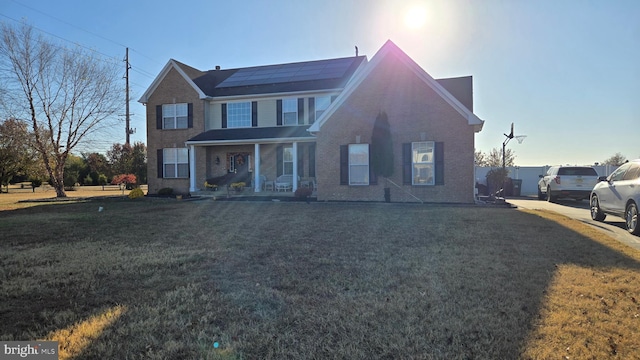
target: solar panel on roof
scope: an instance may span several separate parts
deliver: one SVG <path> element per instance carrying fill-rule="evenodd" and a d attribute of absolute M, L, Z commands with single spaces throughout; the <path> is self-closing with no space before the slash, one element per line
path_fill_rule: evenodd
<path fill-rule="evenodd" d="M 259 85 L 302 81 L 315 80 L 322 80 L 342 77 L 351 65 L 354 58 L 345 58 L 303 63 L 284 64 L 253 68 L 240 69 L 217 86 L 215 88 L 223 88 L 241 86 Z"/>

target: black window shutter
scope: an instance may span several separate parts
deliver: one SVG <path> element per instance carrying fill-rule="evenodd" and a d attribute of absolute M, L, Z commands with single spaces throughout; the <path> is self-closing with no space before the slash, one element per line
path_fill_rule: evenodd
<path fill-rule="evenodd" d="M 348 160 L 349 154 L 348 145 L 341 145 L 340 148 L 340 185 L 349 185 L 349 158 Z"/>
<path fill-rule="evenodd" d="M 304 177 L 304 160 L 303 162 L 304 149 L 302 146 L 298 146 L 297 156 L 297 160 L 298 176 L 303 177 Z"/>
<path fill-rule="evenodd" d="M 252 109 L 252 127 L 257 127 L 258 125 L 258 103 L 257 101 L 253 101 L 251 105 Z"/>
<path fill-rule="evenodd" d="M 157 129 L 162 129 L 163 127 L 163 126 L 162 105 L 157 105 L 156 108 L 156 121 Z"/>
<path fill-rule="evenodd" d="M 309 176 L 311 177 L 315 177 L 315 157 L 316 145 L 317 144 L 313 143 L 309 146 Z"/>
<path fill-rule="evenodd" d="M 280 99 L 278 100 L 277 101 L 277 125 L 280 126 L 281 126 L 283 121 L 282 116 L 282 100 Z"/>
<path fill-rule="evenodd" d="M 188 172 L 187 173 L 187 177 L 191 178 L 190 177 L 191 175 L 190 172 L 190 167 L 191 169 L 190 162 L 190 158 L 191 158 L 190 154 L 190 150 L 188 148 L 187 151 L 187 157 L 188 161 L 187 162 L 188 166 L 187 168 Z"/>
<path fill-rule="evenodd" d="M 403 143 L 402 151 L 403 171 L 403 185 L 412 185 L 412 156 L 411 158 L 412 148 L 411 150 L 412 144 L 410 143 Z"/>
<path fill-rule="evenodd" d="M 300 125 L 304 124 L 304 98 L 298 98 L 298 124 Z"/>
<path fill-rule="evenodd" d="M 276 170 L 277 176 L 279 176 L 283 174 L 283 148 L 282 146 L 278 146 L 276 150 L 277 164 L 277 172 Z"/>
<path fill-rule="evenodd" d="M 193 103 L 188 103 L 188 128 L 193 128 Z"/>
<path fill-rule="evenodd" d="M 435 150 L 435 185 L 444 185 L 444 142 L 436 142 L 434 152 Z"/>
<path fill-rule="evenodd" d="M 221 104 L 221 110 L 222 124 L 222 128 L 227 128 L 227 105 L 228 104 L 225 103 Z"/>
<path fill-rule="evenodd" d="M 373 167 L 371 165 L 372 161 L 371 156 L 372 156 L 371 151 L 371 147 L 369 144 L 369 185 L 377 185 L 377 174 L 373 171 Z"/>
<path fill-rule="evenodd" d="M 313 124 L 315 121 L 315 98 L 311 97 L 308 99 L 309 103 L 309 124 Z"/>
<path fill-rule="evenodd" d="M 164 166 L 163 159 L 163 149 L 157 149 L 157 177 L 159 178 L 163 178 L 163 164 Z"/>

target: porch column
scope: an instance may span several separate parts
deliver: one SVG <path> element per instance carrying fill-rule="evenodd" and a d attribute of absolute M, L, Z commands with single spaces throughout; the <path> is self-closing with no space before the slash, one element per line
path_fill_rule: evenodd
<path fill-rule="evenodd" d="M 194 193 L 197 189 L 196 188 L 196 175 L 195 150 L 195 146 L 190 144 L 189 149 L 189 180 L 190 184 L 189 191 Z"/>
<path fill-rule="evenodd" d="M 297 190 L 298 186 L 298 166 L 297 145 L 298 147 L 297 142 L 293 142 L 292 146 L 293 166 L 293 174 L 292 178 L 293 180 L 292 191 L 294 192 Z"/>
<path fill-rule="evenodd" d="M 256 143 L 255 145 L 254 143 L 254 192 L 261 192 L 260 174 L 260 144 Z"/>

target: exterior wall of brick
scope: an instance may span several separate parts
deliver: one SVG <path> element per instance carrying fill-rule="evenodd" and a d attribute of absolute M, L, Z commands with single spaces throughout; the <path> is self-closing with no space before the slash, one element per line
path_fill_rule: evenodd
<path fill-rule="evenodd" d="M 418 77 L 391 52 L 381 62 L 323 125 L 317 137 L 317 159 L 318 201 L 384 201 L 385 179 L 379 177 L 377 185 L 363 186 L 340 185 L 340 145 L 359 143 L 370 143 L 374 122 L 379 112 L 386 111 L 390 123 L 394 150 L 394 175 L 389 179 L 400 187 L 390 184 L 392 202 L 416 202 L 415 196 L 425 202 L 473 203 L 474 171 L 474 130 L 462 116 Z M 415 186 L 403 185 L 402 172 L 402 144 L 417 141 L 435 141 L 444 143 L 444 185 L 426 186 Z"/>
<path fill-rule="evenodd" d="M 174 193 L 185 194 L 189 192 L 189 179 L 172 179 L 158 178 L 157 149 L 168 148 L 180 148 L 185 147 L 185 141 L 194 136 L 204 131 L 204 101 L 200 100 L 198 94 L 175 69 L 171 69 L 150 97 L 147 104 L 147 156 L 148 186 L 150 194 L 155 194 L 159 189 L 169 187 L 174 189 Z M 156 106 L 173 103 L 193 103 L 193 128 L 164 130 L 156 128 Z M 201 157 L 200 152 L 196 150 L 196 160 Z"/>
<path fill-rule="evenodd" d="M 255 150 L 254 145 L 234 145 L 222 146 L 217 146 L 196 147 L 197 160 L 196 188 L 202 188 L 205 180 L 211 178 L 222 176 L 228 173 L 230 167 L 228 159 L 228 154 L 245 153 L 250 155 L 250 169 L 255 169 Z M 277 146 L 291 146 L 291 144 L 260 144 L 260 174 L 266 176 L 268 180 L 275 180 L 278 174 L 277 163 Z M 299 143 L 298 148 L 303 154 L 303 175 L 300 179 L 306 179 L 310 178 L 309 147 L 311 143 Z M 220 160 L 219 164 L 216 163 L 216 159 Z"/>

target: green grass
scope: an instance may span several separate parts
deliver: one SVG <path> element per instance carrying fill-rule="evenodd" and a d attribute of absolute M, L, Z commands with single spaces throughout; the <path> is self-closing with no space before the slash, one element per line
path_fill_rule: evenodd
<path fill-rule="evenodd" d="M 499 208 L 374 204 L 239 202 L 104 199 L 86 202 L 33 207 L 0 212 L 0 300 L 1 340 L 55 339 L 61 341 L 61 358 L 254 359 L 298 359 L 321 358 L 366 359 L 570 358 L 637 357 L 640 352 L 640 309 L 631 299 L 640 299 L 640 254 L 563 217 Z"/>

